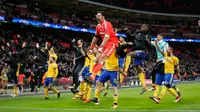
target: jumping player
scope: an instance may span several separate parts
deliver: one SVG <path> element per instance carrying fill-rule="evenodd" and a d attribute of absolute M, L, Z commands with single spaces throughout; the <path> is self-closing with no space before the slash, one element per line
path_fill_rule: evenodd
<path fill-rule="evenodd" d="M 118 39 L 111 23 L 106 20 L 105 21 L 105 16 L 103 12 L 102 11 L 98 11 L 100 12 L 97 12 L 96 18 L 99 24 L 96 27 L 96 33 L 92 41 L 90 49 L 93 50 L 94 48 L 94 47 L 99 39 L 102 38 L 102 42 L 100 46 L 98 48 L 98 52 L 96 58 L 96 64 L 94 66 L 92 74 L 89 78 L 88 80 L 90 80 L 94 81 L 97 74 L 101 69 L 103 65 L 103 62 L 112 55 L 118 45 Z"/>
<path fill-rule="evenodd" d="M 126 35 L 128 35 L 128 39 L 130 39 L 133 44 L 133 51 L 132 51 L 127 54 L 125 64 L 128 65 L 129 65 L 131 61 L 130 57 L 133 57 L 134 59 L 134 65 L 137 69 L 137 73 L 139 77 L 139 79 L 142 85 L 142 92 L 141 90 L 140 95 L 147 91 L 149 89 L 146 87 L 144 74 L 143 61 L 145 58 L 147 54 L 147 52 L 151 47 L 151 36 L 149 32 L 149 26 L 145 24 L 143 24 L 140 29 L 140 30 L 135 31 L 133 34 L 130 34 L 130 30 L 129 33 Z"/>

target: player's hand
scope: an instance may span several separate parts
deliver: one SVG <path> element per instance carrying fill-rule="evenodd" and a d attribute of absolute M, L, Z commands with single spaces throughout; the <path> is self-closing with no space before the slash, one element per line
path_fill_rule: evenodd
<path fill-rule="evenodd" d="M 158 40 L 155 40 L 155 44 L 158 44 Z"/>
<path fill-rule="evenodd" d="M 73 44 L 76 40 L 74 39 L 72 40 Z"/>
<path fill-rule="evenodd" d="M 57 78 L 53 78 L 53 81 L 57 80 L 55 79 Z"/>
<path fill-rule="evenodd" d="M 7 43 L 7 46 L 10 47 L 10 45 L 11 44 Z"/>
<path fill-rule="evenodd" d="M 130 29 L 126 28 L 125 27 L 124 31 L 128 31 Z"/>
<path fill-rule="evenodd" d="M 98 52 L 102 53 L 103 52 L 103 48 L 104 47 L 100 46 L 99 45 Z"/>
<path fill-rule="evenodd" d="M 4 46 L 2 44 L 1 48 L 4 50 L 5 50 Z"/>
<path fill-rule="evenodd" d="M 128 45 L 133 45 L 133 43 L 131 42 L 127 42 Z"/>
<path fill-rule="evenodd" d="M 89 51 L 91 53 L 93 53 L 94 46 L 90 46 Z"/>
<path fill-rule="evenodd" d="M 36 46 L 36 48 L 39 48 L 39 43 L 37 43 Z"/>
<path fill-rule="evenodd" d="M 200 19 L 198 22 L 198 26 L 200 27 Z"/>

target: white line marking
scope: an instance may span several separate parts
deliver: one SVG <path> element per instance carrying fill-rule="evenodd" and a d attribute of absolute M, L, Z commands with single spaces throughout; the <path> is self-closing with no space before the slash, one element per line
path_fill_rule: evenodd
<path fill-rule="evenodd" d="M 58 110 L 63 111 L 91 111 L 95 112 L 94 111 L 98 112 L 102 111 L 106 112 L 105 111 L 107 112 L 108 110 L 108 112 L 113 111 L 118 111 L 123 112 L 121 111 L 126 112 L 140 112 L 138 111 L 145 112 L 200 112 L 200 110 L 141 110 L 143 109 L 139 110 L 134 110 L 128 109 L 130 110 L 126 109 L 81 109 L 65 108 L 32 108 L 16 107 L 0 107 L 0 109 L 11 109 L 26 110 L 49 110 L 60 111 Z"/>

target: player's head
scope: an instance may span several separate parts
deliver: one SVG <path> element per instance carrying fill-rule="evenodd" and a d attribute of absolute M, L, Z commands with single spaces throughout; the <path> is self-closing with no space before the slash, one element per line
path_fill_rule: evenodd
<path fill-rule="evenodd" d="M 123 37 L 119 37 L 119 42 L 122 43 L 125 41 Z"/>
<path fill-rule="evenodd" d="M 158 34 L 156 40 L 160 41 L 161 40 L 163 39 L 163 35 L 162 34 Z"/>
<path fill-rule="evenodd" d="M 83 45 L 83 41 L 84 40 L 80 39 L 77 41 L 77 45 Z"/>
<path fill-rule="evenodd" d="M 50 58 L 50 63 L 52 63 L 56 61 L 56 58 L 52 56 Z"/>
<path fill-rule="evenodd" d="M 172 55 L 173 53 L 173 48 L 169 46 L 167 49 L 167 51 L 166 51 L 168 55 Z"/>
<path fill-rule="evenodd" d="M 147 32 L 149 29 L 149 25 L 145 24 L 143 24 L 140 29 L 141 32 Z"/>
<path fill-rule="evenodd" d="M 105 18 L 104 12 L 102 11 L 98 11 L 96 15 L 97 22 L 99 23 L 103 22 L 103 21 Z"/>

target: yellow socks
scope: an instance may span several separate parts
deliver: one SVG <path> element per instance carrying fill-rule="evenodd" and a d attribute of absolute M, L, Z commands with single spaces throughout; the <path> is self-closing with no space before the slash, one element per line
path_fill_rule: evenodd
<path fill-rule="evenodd" d="M 90 84 L 88 85 L 87 86 L 86 99 L 89 100 L 90 100 L 91 93 L 92 89 L 92 86 Z"/>
<path fill-rule="evenodd" d="M 125 72 L 127 72 L 130 64 L 131 62 L 131 56 L 127 55 L 125 59 L 125 61 L 124 65 L 125 63 L 124 68 Z"/>
<path fill-rule="evenodd" d="M 120 82 L 122 85 L 124 78 L 124 74 L 120 73 Z"/>
<path fill-rule="evenodd" d="M 13 94 L 18 95 L 18 90 L 17 86 L 14 86 L 13 93 Z"/>
<path fill-rule="evenodd" d="M 105 93 L 108 93 L 108 91 L 110 84 L 111 83 L 107 82 Z"/>
<path fill-rule="evenodd" d="M 115 95 L 114 93 L 114 104 L 118 104 L 118 95 Z"/>
<path fill-rule="evenodd" d="M 86 90 L 86 83 L 85 82 L 83 83 L 84 82 L 80 83 L 80 94 L 84 94 Z"/>
<path fill-rule="evenodd" d="M 165 94 L 167 90 L 167 88 L 168 87 L 164 86 L 163 85 L 162 90 L 159 97 L 161 100 Z"/>
<path fill-rule="evenodd" d="M 172 88 L 169 88 L 168 90 L 173 96 L 177 97 L 178 95 L 176 91 Z"/>
<path fill-rule="evenodd" d="M 53 91 L 57 94 L 60 92 L 55 88 L 51 87 L 52 91 Z"/>
<path fill-rule="evenodd" d="M 44 91 L 45 97 L 48 97 L 48 88 L 44 88 Z"/>
<path fill-rule="evenodd" d="M 101 90 L 96 89 L 95 92 L 95 97 L 99 99 L 100 98 L 100 94 Z"/>
<path fill-rule="evenodd" d="M 156 89 L 154 92 L 154 97 L 156 97 L 157 99 L 159 90 L 159 85 L 154 85 Z"/>
<path fill-rule="evenodd" d="M 147 89 L 145 82 L 144 73 L 140 73 L 139 75 L 139 79 L 141 83 L 143 88 Z"/>

